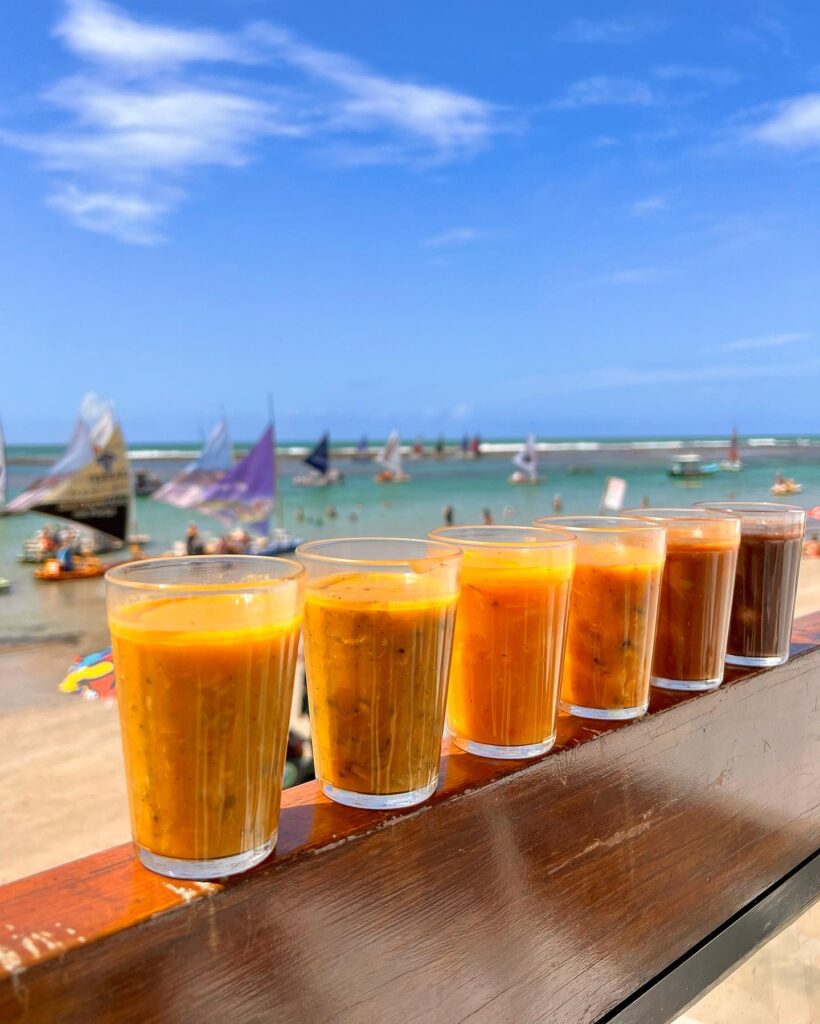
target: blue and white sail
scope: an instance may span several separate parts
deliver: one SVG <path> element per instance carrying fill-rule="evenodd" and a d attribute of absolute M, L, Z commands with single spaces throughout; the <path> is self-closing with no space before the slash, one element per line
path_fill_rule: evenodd
<path fill-rule="evenodd" d="M 201 454 L 171 480 L 156 491 L 152 496 L 154 500 L 158 500 L 179 508 L 190 509 L 200 504 L 207 489 L 216 483 L 230 470 L 233 463 L 232 447 L 226 420 L 222 417 L 214 426 L 206 439 Z"/>
<path fill-rule="evenodd" d="M 535 438 L 535 434 L 530 434 L 527 441 L 521 449 L 513 458 L 513 463 L 517 469 L 527 476 L 533 482 L 537 477 L 537 451 Z"/>
<path fill-rule="evenodd" d="M 197 506 L 198 510 L 214 517 L 226 527 L 241 526 L 261 536 L 269 534 L 270 517 L 274 507 L 275 491 L 275 456 L 273 426 L 269 425 L 259 440 L 245 457 L 218 480 L 205 490 Z"/>

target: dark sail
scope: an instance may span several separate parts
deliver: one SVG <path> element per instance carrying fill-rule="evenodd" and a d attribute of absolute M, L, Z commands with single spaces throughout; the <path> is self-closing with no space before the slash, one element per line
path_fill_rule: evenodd
<path fill-rule="evenodd" d="M 314 448 L 303 461 L 308 465 L 315 469 L 323 475 L 327 474 L 330 464 L 329 441 L 329 434 L 325 433 Z"/>

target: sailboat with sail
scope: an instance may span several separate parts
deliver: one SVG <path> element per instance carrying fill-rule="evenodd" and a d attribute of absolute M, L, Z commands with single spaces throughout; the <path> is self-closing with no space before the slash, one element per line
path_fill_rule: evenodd
<path fill-rule="evenodd" d="M 223 416 L 212 428 L 205 440 L 200 455 L 185 466 L 183 470 L 151 495 L 153 499 L 184 509 L 194 508 L 200 503 L 206 490 L 221 479 L 233 466 L 233 451 L 226 420 Z"/>
<path fill-rule="evenodd" d="M 355 453 L 352 456 L 355 461 L 370 461 L 371 457 L 371 454 L 367 436 L 363 435 L 360 439 L 356 447 Z"/>
<path fill-rule="evenodd" d="M 35 512 L 62 519 L 91 532 L 94 549 L 98 551 L 121 547 L 127 538 L 132 487 L 126 447 L 121 429 L 114 417 L 112 404 L 90 393 L 84 397 L 72 437 L 64 454 L 51 468 L 48 473 L 7 504 L 5 513 L 11 515 Z M 24 560 L 41 561 L 43 557 L 29 557 L 24 553 Z"/>
<path fill-rule="evenodd" d="M 720 469 L 726 471 L 736 472 L 740 471 L 743 467 L 739 452 L 739 437 L 736 429 L 733 429 L 731 437 L 728 458 L 720 462 Z"/>
<path fill-rule="evenodd" d="M 7 464 L 5 446 L 5 438 L 2 423 L 0 421 L 0 514 L 2 514 L 5 505 L 7 493 Z M 11 581 L 4 577 L 0 577 L 0 593 L 7 593 L 11 588 Z"/>
<path fill-rule="evenodd" d="M 537 474 L 537 448 L 534 434 L 530 434 L 526 442 L 511 460 L 516 468 L 507 481 L 512 484 L 523 484 L 532 485 L 542 482 Z"/>
<path fill-rule="evenodd" d="M 0 420 L 0 513 L 5 506 L 7 495 L 7 463 L 5 443 L 5 437 L 2 423 Z"/>
<path fill-rule="evenodd" d="M 302 541 L 288 534 L 281 522 L 271 531 L 270 520 L 273 512 L 280 508 L 277 498 L 274 431 L 272 421 L 245 457 L 204 490 L 196 506 L 198 510 L 217 519 L 224 527 L 241 529 L 257 537 L 256 549 L 258 554 L 273 555 L 291 553 Z"/>
<path fill-rule="evenodd" d="M 292 481 L 295 486 L 306 487 L 322 487 L 341 482 L 344 475 L 335 467 L 331 466 L 330 441 L 329 433 L 325 432 L 315 446 L 303 460 L 304 464 L 310 467 L 309 472 L 295 476 Z"/>
<path fill-rule="evenodd" d="M 403 471 L 400 437 L 398 431 L 393 431 L 389 436 L 383 448 L 377 457 L 376 461 L 382 468 L 380 472 L 374 476 L 374 481 L 380 483 L 401 483 L 409 481 L 411 477 Z"/>

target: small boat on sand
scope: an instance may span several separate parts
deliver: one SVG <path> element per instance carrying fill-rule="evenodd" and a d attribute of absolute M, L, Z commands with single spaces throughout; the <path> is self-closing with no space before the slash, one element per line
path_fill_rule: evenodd
<path fill-rule="evenodd" d="M 75 561 L 71 569 L 64 569 L 56 557 L 48 560 L 35 570 L 33 574 L 35 579 L 43 581 L 56 582 L 92 578 L 103 576 L 109 567 L 102 564 L 97 558 L 89 558 Z"/>
<path fill-rule="evenodd" d="M 6 593 L 10 591 L 12 587 L 12 582 L 6 578 L 0 577 L 0 593 Z"/>

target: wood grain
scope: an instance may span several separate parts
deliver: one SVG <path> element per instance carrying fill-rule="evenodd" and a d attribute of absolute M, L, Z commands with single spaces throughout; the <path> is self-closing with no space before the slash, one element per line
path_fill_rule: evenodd
<path fill-rule="evenodd" d="M 627 725 L 587 725 L 562 715 L 555 752 L 525 766 L 484 761 L 446 747 L 441 784 L 433 802 L 415 811 L 378 815 L 330 804 L 311 783 L 285 794 L 277 855 L 249 875 L 217 887 L 163 879 L 139 867 L 127 845 L 0 887 L 0 1021 L 281 1022 L 413 1024 L 592 1021 L 625 998 L 820 846 L 820 613 L 796 622 L 794 657 L 786 666 L 755 674 L 736 673 L 720 690 L 700 695 L 655 694 L 649 716 Z"/>

